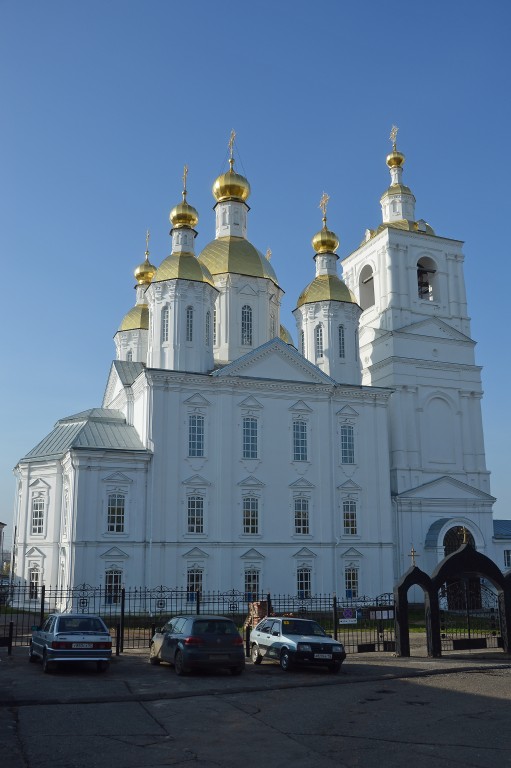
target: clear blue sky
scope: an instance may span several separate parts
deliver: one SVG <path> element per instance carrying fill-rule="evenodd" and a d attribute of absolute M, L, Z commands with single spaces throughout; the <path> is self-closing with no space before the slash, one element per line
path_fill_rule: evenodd
<path fill-rule="evenodd" d="M 170 251 L 168 213 L 180 197 L 183 164 L 189 164 L 188 199 L 199 210 L 197 252 L 214 237 L 212 182 L 224 168 L 230 128 L 236 128 L 238 166 L 252 184 L 248 238 L 261 250 L 273 249 L 272 263 L 286 292 L 281 319 L 296 338 L 291 309 L 314 272 L 310 239 L 322 224 L 318 203 L 324 189 L 330 195 L 329 224 L 340 236 L 339 256 L 345 256 L 361 242 L 365 229 L 381 222 L 379 199 L 390 181 L 385 161 L 391 124 L 399 125 L 398 147 L 407 155 L 404 180 L 416 194 L 416 217 L 426 219 L 440 235 L 465 240 L 466 280 L 477 364 L 483 365 L 484 415 L 487 455 L 498 517 L 511 517 L 509 470 L 509 321 L 509 195 L 510 55 L 511 3 L 420 2 L 263 0 L 257 2 L 142 0 L 0 0 L 0 94 L 4 112 L 0 125 L 0 246 L 3 266 L 0 479 L 0 520 L 11 524 L 14 493 L 13 466 L 63 417 L 101 404 L 111 360 L 115 357 L 113 334 L 135 300 L 133 269 L 143 258 L 146 228 L 151 230 L 151 259 L 157 266 Z"/>

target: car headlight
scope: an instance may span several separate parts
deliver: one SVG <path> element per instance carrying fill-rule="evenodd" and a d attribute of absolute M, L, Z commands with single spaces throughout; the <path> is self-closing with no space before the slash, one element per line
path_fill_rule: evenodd
<path fill-rule="evenodd" d="M 299 651 L 306 652 L 311 652 L 312 649 L 310 644 L 303 643 L 299 643 L 297 647 L 298 652 Z"/>
<path fill-rule="evenodd" d="M 334 645 L 332 649 L 334 653 L 339 653 L 343 652 L 344 649 L 342 645 Z"/>

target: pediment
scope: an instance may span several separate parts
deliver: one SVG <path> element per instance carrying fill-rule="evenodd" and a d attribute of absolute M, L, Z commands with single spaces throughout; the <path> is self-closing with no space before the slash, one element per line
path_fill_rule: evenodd
<path fill-rule="evenodd" d="M 256 559 L 265 559 L 265 556 L 258 551 L 254 548 L 252 548 L 248 550 L 244 554 L 240 556 L 242 560 L 243 559 L 255 560 Z"/>
<path fill-rule="evenodd" d="M 212 375 L 221 378 L 226 378 L 230 376 L 238 376 L 281 381 L 289 381 L 307 384 L 324 384 L 331 385 L 336 382 L 303 357 L 295 348 L 278 338 L 275 338 L 220 369 L 216 370 Z"/>
<path fill-rule="evenodd" d="M 460 500 L 483 500 L 491 503 L 495 501 L 494 497 L 487 493 L 462 482 L 447 476 L 444 476 L 404 492 L 396 496 L 396 499 L 403 499 Z"/>
<path fill-rule="evenodd" d="M 26 556 L 28 558 L 32 558 L 36 557 L 39 558 L 43 558 L 44 556 L 43 552 L 38 548 L 37 547 L 33 547 L 27 551 Z"/>
<path fill-rule="evenodd" d="M 182 481 L 182 484 L 188 486 L 210 486 L 211 482 L 201 476 L 197 474 Z"/>
<path fill-rule="evenodd" d="M 247 476 L 243 481 L 238 482 L 238 486 L 249 487 L 264 487 L 265 485 L 263 482 L 252 476 Z"/>
<path fill-rule="evenodd" d="M 126 399 L 125 390 L 130 388 L 138 377 L 144 370 L 144 364 L 126 361 L 114 360 L 111 366 L 104 394 L 102 408 L 109 408 L 113 402 L 121 393 Z"/>
<path fill-rule="evenodd" d="M 258 295 L 257 293 L 252 286 L 248 284 L 244 284 L 239 290 L 239 294 L 246 296 L 250 296 L 255 297 Z"/>
<path fill-rule="evenodd" d="M 289 488 L 300 489 L 312 489 L 316 487 L 314 484 L 305 478 L 299 478 L 289 485 Z"/>
<path fill-rule="evenodd" d="M 129 559 L 129 555 L 116 546 L 114 546 L 99 556 L 101 559 L 116 560 L 125 560 Z"/>
<path fill-rule="evenodd" d="M 437 339 L 442 338 L 449 340 L 463 341 L 473 343 L 473 341 L 467 336 L 440 319 L 434 318 L 429 318 L 419 322 L 403 327 L 393 332 L 396 336 L 403 335 L 403 334 L 433 338 Z"/>
<path fill-rule="evenodd" d="M 338 486 L 337 487 L 338 490 L 343 490 L 341 491 L 348 492 L 353 491 L 353 492 L 362 490 L 361 489 L 361 487 L 354 482 L 354 481 L 350 479 Z"/>
<path fill-rule="evenodd" d="M 29 485 L 30 490 L 38 490 L 36 489 L 45 490 L 49 490 L 50 486 L 47 482 L 40 478 L 37 478 L 31 483 Z"/>
<path fill-rule="evenodd" d="M 356 557 L 358 558 L 363 557 L 362 553 L 357 550 L 353 547 L 348 548 L 348 549 L 341 553 L 341 557 L 344 558 L 352 557 Z"/>
<path fill-rule="evenodd" d="M 127 476 L 123 473 L 119 472 L 115 472 L 107 476 L 102 479 L 103 482 L 114 483 L 133 483 L 132 479 Z"/>
<path fill-rule="evenodd" d="M 318 556 L 308 548 L 307 547 L 303 547 L 297 552 L 292 556 L 295 558 L 310 558 L 312 557 L 316 558 Z"/>
<path fill-rule="evenodd" d="M 195 547 L 190 550 L 182 555 L 183 558 L 208 558 L 209 556 L 208 554 L 199 548 Z"/>
<path fill-rule="evenodd" d="M 346 405 L 338 411 L 337 411 L 336 415 L 342 417 L 351 417 L 351 418 L 360 416 L 359 415 L 359 413 L 349 405 Z"/>
<path fill-rule="evenodd" d="M 238 403 L 238 406 L 248 409 L 255 409 L 253 408 L 261 409 L 263 406 L 258 401 L 255 397 L 250 396 L 246 398 L 242 401 Z"/>
<path fill-rule="evenodd" d="M 199 393 L 195 393 L 183 402 L 185 405 L 192 406 L 200 407 L 209 406 L 210 402 L 206 399 Z"/>
<path fill-rule="evenodd" d="M 302 400 L 298 400 L 294 405 L 290 406 L 289 410 L 291 411 L 298 412 L 302 412 L 311 413 L 312 409 Z"/>

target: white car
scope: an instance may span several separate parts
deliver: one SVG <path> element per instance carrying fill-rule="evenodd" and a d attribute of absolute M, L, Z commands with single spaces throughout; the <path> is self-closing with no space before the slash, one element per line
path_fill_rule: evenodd
<path fill-rule="evenodd" d="M 251 631 L 250 638 L 251 659 L 254 664 L 259 664 L 265 659 L 278 661 L 283 670 L 288 671 L 296 664 L 313 665 L 324 665 L 333 673 L 339 672 L 342 663 L 346 657 L 344 646 L 325 632 L 317 622 L 311 620 L 285 616 L 283 617 L 266 617 Z"/>
<path fill-rule="evenodd" d="M 54 667 L 56 663 L 81 661 L 95 662 L 99 672 L 106 671 L 110 662 L 112 653 L 112 640 L 108 629 L 101 618 L 95 615 L 79 614 L 51 614 L 45 621 L 42 626 L 33 628 L 31 641 L 29 649 L 29 661 L 34 662 L 41 658 L 43 672 L 50 672 Z"/>

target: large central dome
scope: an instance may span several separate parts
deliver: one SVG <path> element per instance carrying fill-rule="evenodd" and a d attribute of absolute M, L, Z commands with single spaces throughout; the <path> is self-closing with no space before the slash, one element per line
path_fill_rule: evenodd
<path fill-rule="evenodd" d="M 231 273 L 255 277 L 268 278 L 278 286 L 278 280 L 269 260 L 247 240 L 241 237 L 229 236 L 218 238 L 210 242 L 203 250 L 198 257 L 199 262 L 205 266 L 213 276 L 226 273 Z"/>

